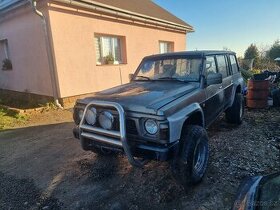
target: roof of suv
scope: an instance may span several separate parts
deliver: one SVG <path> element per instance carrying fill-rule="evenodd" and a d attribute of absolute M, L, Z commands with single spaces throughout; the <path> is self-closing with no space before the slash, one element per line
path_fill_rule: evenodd
<path fill-rule="evenodd" d="M 145 57 L 146 58 L 156 58 L 161 57 L 178 56 L 195 56 L 202 57 L 208 55 L 226 54 L 236 54 L 236 53 L 232 51 L 214 50 L 201 50 L 197 51 L 186 51 L 176 52 L 160 54 L 152 55 Z"/>

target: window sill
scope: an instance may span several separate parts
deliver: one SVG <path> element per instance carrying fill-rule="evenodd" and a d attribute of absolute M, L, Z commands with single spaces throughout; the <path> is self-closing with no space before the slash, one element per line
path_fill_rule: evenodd
<path fill-rule="evenodd" d="M 100 66 L 104 67 L 109 66 L 120 66 L 127 65 L 127 63 L 120 63 L 118 64 L 96 64 L 96 66 Z"/>
<path fill-rule="evenodd" d="M 7 68 L 9 69 L 5 68 L 0 69 L 3 71 L 12 71 L 12 68 Z"/>

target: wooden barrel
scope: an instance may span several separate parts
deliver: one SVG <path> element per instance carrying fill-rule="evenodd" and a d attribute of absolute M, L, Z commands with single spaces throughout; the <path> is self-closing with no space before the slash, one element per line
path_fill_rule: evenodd
<path fill-rule="evenodd" d="M 269 81 L 265 80 L 249 80 L 248 83 L 248 90 L 246 98 L 247 99 L 246 103 L 249 108 L 263 108 L 267 107 L 267 103 L 269 94 Z"/>

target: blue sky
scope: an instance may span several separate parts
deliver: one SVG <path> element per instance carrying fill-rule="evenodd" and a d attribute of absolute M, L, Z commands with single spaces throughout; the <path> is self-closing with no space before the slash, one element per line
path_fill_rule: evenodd
<path fill-rule="evenodd" d="M 244 52 L 249 45 L 253 43 L 262 48 L 273 43 L 275 40 L 280 38 L 280 0 L 154 0 L 155 3 L 166 9 L 181 19 L 185 21 L 194 27 L 195 32 L 187 35 L 187 50 L 204 49 L 222 49 L 226 47 L 236 52 L 239 56 L 243 56 Z"/>

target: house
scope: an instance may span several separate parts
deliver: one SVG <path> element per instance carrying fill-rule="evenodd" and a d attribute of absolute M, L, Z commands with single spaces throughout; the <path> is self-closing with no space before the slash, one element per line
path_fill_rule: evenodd
<path fill-rule="evenodd" d="M 0 0 L 0 59 L 3 64 L 0 70 L 0 94 L 13 96 L 19 99 L 31 94 L 37 101 L 57 99 L 62 105 L 66 106 L 72 103 L 78 98 L 83 97 L 91 93 L 129 82 L 128 75 L 134 72 L 142 58 L 147 55 L 161 53 L 186 50 L 186 34 L 193 31 L 193 27 L 170 13 L 150 0 L 49 0 L 36 1 L 32 0 Z"/>

